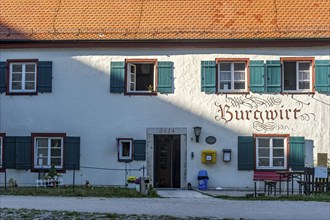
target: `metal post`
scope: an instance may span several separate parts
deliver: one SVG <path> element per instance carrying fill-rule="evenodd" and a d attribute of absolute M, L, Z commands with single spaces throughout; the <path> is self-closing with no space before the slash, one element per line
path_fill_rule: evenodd
<path fill-rule="evenodd" d="M 73 169 L 73 193 L 75 190 L 75 169 Z"/>
<path fill-rule="evenodd" d="M 6 166 L 5 168 L 5 190 L 7 190 L 7 179 L 6 170 Z"/>
<path fill-rule="evenodd" d="M 127 169 L 127 163 L 125 163 L 125 186 L 127 187 L 128 186 L 127 181 L 128 172 Z"/>
<path fill-rule="evenodd" d="M 143 173 L 143 177 L 145 177 L 145 172 L 144 174 L 145 168 L 144 164 L 142 167 Z"/>

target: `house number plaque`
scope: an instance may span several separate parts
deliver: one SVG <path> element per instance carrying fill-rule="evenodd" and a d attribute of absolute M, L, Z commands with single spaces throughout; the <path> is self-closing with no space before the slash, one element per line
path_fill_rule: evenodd
<path fill-rule="evenodd" d="M 175 132 L 173 128 L 163 128 L 159 129 L 159 134 L 174 134 Z"/>

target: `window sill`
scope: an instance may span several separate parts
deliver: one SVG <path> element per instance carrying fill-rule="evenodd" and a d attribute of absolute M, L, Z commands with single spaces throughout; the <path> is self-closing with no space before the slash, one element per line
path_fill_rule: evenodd
<path fill-rule="evenodd" d="M 251 93 L 247 91 L 236 91 L 238 92 L 234 91 L 219 91 L 216 93 L 220 95 L 225 94 L 231 94 L 236 95 L 243 94 L 246 95 Z"/>
<path fill-rule="evenodd" d="M 279 94 L 286 95 L 314 95 L 315 93 L 315 91 L 304 92 L 300 91 L 287 91 L 289 92 L 284 91 Z"/>
<path fill-rule="evenodd" d="M 132 162 L 134 160 L 132 159 L 118 159 L 118 162 Z"/>
<path fill-rule="evenodd" d="M 38 92 L 7 92 L 6 95 L 11 96 L 27 96 L 38 95 Z"/>
<path fill-rule="evenodd" d="M 286 168 L 280 167 L 282 168 L 278 167 L 280 168 L 276 168 L 272 167 L 274 168 L 256 168 L 255 171 L 284 171 L 288 169 Z"/>
<path fill-rule="evenodd" d="M 31 172 L 49 172 L 51 168 L 51 167 L 44 168 L 38 167 L 33 167 L 31 170 Z M 64 167 L 60 167 L 62 168 L 55 168 L 56 172 L 61 173 L 65 173 L 65 171 Z"/>
<path fill-rule="evenodd" d="M 152 92 L 126 92 L 125 95 L 132 96 L 156 96 L 157 94 L 158 93 L 154 91 Z"/>

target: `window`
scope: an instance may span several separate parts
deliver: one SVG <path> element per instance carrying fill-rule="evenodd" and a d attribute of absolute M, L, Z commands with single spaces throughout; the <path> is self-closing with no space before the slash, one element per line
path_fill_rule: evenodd
<path fill-rule="evenodd" d="M 286 151 L 287 141 L 285 137 L 257 137 L 256 140 L 256 157 L 257 159 L 256 164 L 256 168 L 259 169 L 285 169 L 287 166 Z"/>
<path fill-rule="evenodd" d="M 156 91 L 156 73 L 155 69 L 156 65 L 156 60 L 126 60 L 127 66 L 127 92 L 130 93 L 151 93 Z"/>
<path fill-rule="evenodd" d="M 36 62 L 10 62 L 9 81 L 9 92 L 14 93 L 29 93 L 36 92 L 36 81 L 37 77 L 36 74 L 37 70 L 37 66 Z"/>
<path fill-rule="evenodd" d="M 133 143 L 133 139 L 117 139 L 118 143 L 118 161 L 132 161 Z"/>
<path fill-rule="evenodd" d="M 249 62 L 245 59 L 232 61 L 225 59 L 217 59 L 218 65 L 218 90 L 221 92 L 246 92 L 247 90 L 247 62 Z"/>
<path fill-rule="evenodd" d="M 34 168 L 50 168 L 54 164 L 55 168 L 59 169 L 63 168 L 63 137 L 34 137 Z"/>
<path fill-rule="evenodd" d="M 284 80 L 284 91 L 309 91 L 311 87 L 311 63 L 309 62 L 284 62 L 283 78 Z"/>
<path fill-rule="evenodd" d="M 313 90 L 313 71 L 314 59 L 312 58 L 281 58 L 282 64 L 282 88 L 283 92 L 308 92 Z"/>

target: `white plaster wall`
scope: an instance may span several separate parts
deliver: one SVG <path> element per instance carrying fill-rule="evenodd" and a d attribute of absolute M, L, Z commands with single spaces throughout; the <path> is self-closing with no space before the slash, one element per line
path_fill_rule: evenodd
<path fill-rule="evenodd" d="M 249 58 L 253 60 L 277 60 L 281 57 L 311 56 L 317 59 L 330 59 L 328 47 L 317 47 L 313 48 L 273 48 L 215 49 L 170 49 L 166 48 L 126 49 L 98 49 L 0 49 L 0 62 L 9 59 L 38 59 L 42 61 L 53 61 L 53 92 L 41 94 L 34 96 L 8 96 L 0 93 L 0 131 L 9 136 L 18 136 L 29 135 L 33 132 L 65 132 L 69 136 L 81 136 L 81 166 L 86 167 L 120 168 L 125 170 L 125 166 L 133 168 L 139 168 L 147 163 L 135 161 L 129 164 L 117 162 L 116 137 L 130 137 L 136 139 L 146 139 L 146 128 L 176 127 L 187 128 L 187 181 L 196 186 L 198 170 L 206 169 L 210 177 L 209 187 L 252 187 L 252 171 L 237 171 L 237 136 L 258 133 L 266 133 L 275 134 L 288 133 L 293 136 L 304 136 L 307 140 L 314 140 L 314 161 L 317 152 L 330 154 L 329 129 L 329 120 L 330 101 L 329 94 L 302 95 L 250 94 L 263 99 L 272 97 L 281 99 L 281 106 L 275 106 L 274 109 L 288 108 L 292 109 L 303 106 L 301 112 L 314 114 L 313 120 L 274 120 L 278 124 L 282 124 L 287 130 L 257 131 L 253 126 L 253 120 L 246 120 L 242 121 L 232 120 L 226 125 L 223 120 L 215 120 L 218 110 L 214 103 L 218 102 L 224 104 L 228 102 L 228 97 L 244 97 L 240 95 L 227 95 L 206 94 L 201 92 L 201 61 L 219 58 Z M 121 94 L 113 94 L 109 93 L 110 83 L 110 61 L 123 61 L 130 58 L 142 58 L 155 59 L 174 62 L 174 94 L 151 96 L 125 96 Z M 80 184 L 87 180 L 94 184 L 125 185 L 125 171 L 103 170 L 97 170 L 86 168 L 81 168 L 76 174 L 76 183 Z M 12 177 L 20 184 L 33 184 L 37 174 L 26 171 L 7 170 L 7 180 Z M 206 165 L 201 163 L 200 153 L 204 149 L 214 149 L 218 151 L 218 162 L 213 165 Z M 223 148 L 232 149 L 232 161 L 228 163 L 222 162 L 222 152 Z M 194 141 L 193 126 L 203 126 L 199 144 Z M 206 136 L 214 136 L 218 139 L 215 145 L 208 145 L 205 141 Z M 72 184 L 72 172 L 68 171 L 63 177 L 66 184 Z M 142 175 L 142 172 L 133 171 L 127 175 Z M 4 184 L 4 174 L 0 173 L 0 184 Z M 195 158 L 190 158 L 191 152 L 195 152 Z M 267 110 L 262 105 L 259 110 Z"/>

